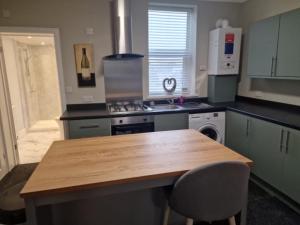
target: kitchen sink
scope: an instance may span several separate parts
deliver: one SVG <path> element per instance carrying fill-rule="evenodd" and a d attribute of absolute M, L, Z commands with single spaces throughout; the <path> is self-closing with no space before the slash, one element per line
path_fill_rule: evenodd
<path fill-rule="evenodd" d="M 149 107 L 153 110 L 171 110 L 182 109 L 182 107 L 174 104 L 159 104 L 155 105 Z"/>

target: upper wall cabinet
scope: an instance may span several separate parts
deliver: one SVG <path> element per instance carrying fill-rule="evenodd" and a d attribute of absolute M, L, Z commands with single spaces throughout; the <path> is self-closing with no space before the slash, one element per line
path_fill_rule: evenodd
<path fill-rule="evenodd" d="M 250 27 L 249 35 L 248 58 L 248 75 L 258 77 L 269 77 L 274 76 L 274 61 L 276 60 L 277 50 L 278 37 L 279 27 L 279 20 L 280 22 L 279 15 L 275 17 L 269 18 L 258 22 L 254 24 Z"/>
<path fill-rule="evenodd" d="M 293 78 L 295 77 L 300 78 L 300 10 L 294 10 L 294 11 L 281 15 L 280 22 L 280 27 L 278 47 L 277 66 L 276 76 L 281 77 Z"/>
<path fill-rule="evenodd" d="M 300 9 L 299 9 L 257 22 L 250 27 L 249 35 L 248 64 L 248 76 L 255 78 L 289 79 L 300 79 L 300 25 Z"/>

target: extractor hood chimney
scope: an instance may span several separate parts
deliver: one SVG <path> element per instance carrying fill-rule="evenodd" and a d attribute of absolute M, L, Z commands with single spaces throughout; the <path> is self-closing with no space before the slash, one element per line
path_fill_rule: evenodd
<path fill-rule="evenodd" d="M 131 0 L 113 0 L 112 4 L 113 10 L 112 16 L 113 26 L 113 44 L 114 54 L 106 57 L 103 59 L 112 59 L 112 60 L 136 58 L 143 57 L 143 55 L 135 54 L 132 53 L 132 32 L 131 25 L 132 27 L 131 6 Z"/>

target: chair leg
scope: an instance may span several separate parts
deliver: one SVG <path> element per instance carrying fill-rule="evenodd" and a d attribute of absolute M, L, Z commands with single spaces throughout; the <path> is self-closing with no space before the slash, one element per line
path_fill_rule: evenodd
<path fill-rule="evenodd" d="M 186 225 L 193 225 L 193 219 L 189 218 L 187 218 Z"/>
<path fill-rule="evenodd" d="M 229 224 L 232 225 L 236 225 L 235 217 L 233 216 L 234 217 L 230 217 L 229 220 Z"/>
<path fill-rule="evenodd" d="M 163 221 L 163 225 L 168 225 L 168 223 L 170 212 L 170 208 L 168 204 L 168 201 L 165 208 L 165 209 Z"/>

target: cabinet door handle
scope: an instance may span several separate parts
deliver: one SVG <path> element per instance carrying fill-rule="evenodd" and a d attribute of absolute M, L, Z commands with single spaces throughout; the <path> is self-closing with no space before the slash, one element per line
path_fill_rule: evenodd
<path fill-rule="evenodd" d="M 99 128 L 99 125 L 91 125 L 89 126 L 81 126 L 78 128 L 83 129 L 88 129 Z"/>
<path fill-rule="evenodd" d="M 249 122 L 250 122 L 248 118 L 247 120 L 246 130 L 246 134 L 247 138 L 249 134 Z"/>
<path fill-rule="evenodd" d="M 289 141 L 290 135 L 290 131 L 287 131 L 287 135 L 286 144 L 286 154 L 288 154 L 289 148 Z"/>
<path fill-rule="evenodd" d="M 281 133 L 280 142 L 280 152 L 282 152 L 283 144 L 283 137 L 284 131 L 285 130 L 281 129 Z"/>
<path fill-rule="evenodd" d="M 274 74 L 274 62 L 275 58 L 273 57 L 272 56 L 271 67 L 271 76 L 275 75 Z"/>
<path fill-rule="evenodd" d="M 276 56 L 274 59 L 274 63 L 273 67 L 274 65 L 273 74 L 275 76 L 277 76 L 277 69 L 278 59 Z"/>

